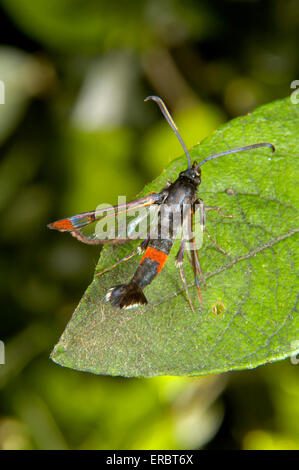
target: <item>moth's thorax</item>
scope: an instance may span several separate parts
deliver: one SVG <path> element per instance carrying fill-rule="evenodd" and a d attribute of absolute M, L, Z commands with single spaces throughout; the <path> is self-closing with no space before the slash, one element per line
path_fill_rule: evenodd
<path fill-rule="evenodd" d="M 176 181 L 174 181 L 168 189 L 168 194 L 163 204 L 173 205 L 177 205 L 181 206 L 185 204 L 191 204 L 195 201 L 197 192 L 198 185 L 200 184 L 200 180 L 197 175 L 192 176 L 192 169 L 190 169 L 179 174 L 179 175 Z"/>

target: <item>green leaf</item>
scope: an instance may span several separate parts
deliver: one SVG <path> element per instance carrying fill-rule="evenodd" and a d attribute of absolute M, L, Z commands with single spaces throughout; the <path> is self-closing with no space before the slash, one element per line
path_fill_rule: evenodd
<path fill-rule="evenodd" d="M 298 317 L 296 307 L 296 226 L 295 222 L 297 195 L 295 183 L 297 166 L 299 113 L 298 108 L 287 98 L 262 107 L 251 114 L 229 122 L 191 151 L 192 159 L 201 160 L 208 155 L 232 148 L 259 142 L 271 142 L 277 147 L 274 154 L 265 148 L 223 157 L 208 163 L 202 167 L 202 182 L 198 194 L 208 206 L 220 206 L 223 212 L 235 218 L 222 218 L 217 211 L 207 211 L 207 229 L 210 235 L 230 256 L 224 255 L 217 250 L 206 236 L 199 255 L 207 286 L 202 290 L 203 304 L 199 303 L 194 285 L 193 276 L 188 260 L 184 264 L 190 292 L 196 311 L 191 312 L 174 260 L 176 252 L 175 247 L 161 273 L 144 291 L 150 303 L 145 307 L 124 311 L 112 308 L 103 301 L 107 288 L 128 281 L 138 265 L 138 258 L 134 258 L 100 277 L 96 277 L 88 288 L 52 355 L 52 359 L 60 365 L 100 374 L 132 376 L 179 375 L 197 375 L 249 368 L 288 357 L 298 351 Z M 168 178 L 175 180 L 179 172 L 186 168 L 186 157 L 181 157 L 173 162 L 161 176 L 145 188 L 143 194 L 161 189 Z M 97 271 L 109 266 L 132 250 L 134 243 L 126 245 L 105 247 L 102 252 Z"/>

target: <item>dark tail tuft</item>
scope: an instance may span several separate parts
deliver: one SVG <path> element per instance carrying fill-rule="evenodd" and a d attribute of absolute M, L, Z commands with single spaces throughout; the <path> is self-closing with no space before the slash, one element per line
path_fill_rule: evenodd
<path fill-rule="evenodd" d="M 109 289 L 106 295 L 105 300 L 110 302 L 113 306 L 118 307 L 123 309 L 127 309 L 139 306 L 140 305 L 144 305 L 148 303 L 143 291 L 139 288 L 135 282 L 130 283 L 116 286 Z"/>

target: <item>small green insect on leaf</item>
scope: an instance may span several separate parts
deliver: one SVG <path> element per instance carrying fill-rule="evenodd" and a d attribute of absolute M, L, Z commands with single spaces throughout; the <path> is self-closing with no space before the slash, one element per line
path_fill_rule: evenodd
<path fill-rule="evenodd" d="M 147 377 L 159 375 L 199 375 L 252 368 L 268 362 L 280 360 L 298 352 L 299 322 L 296 306 L 298 286 L 296 274 L 297 248 L 298 164 L 299 146 L 298 132 L 299 124 L 299 107 L 286 98 L 261 107 L 247 116 L 235 119 L 223 126 L 191 151 L 192 160 L 200 161 L 212 154 L 259 142 L 271 142 L 276 148 L 274 155 L 266 148 L 226 156 L 206 163 L 202 168 L 202 183 L 197 194 L 207 206 L 217 206 L 233 218 L 224 218 L 216 211 L 208 211 L 206 226 L 211 239 L 205 237 L 199 253 L 201 266 L 207 286 L 201 288 L 203 302 L 199 303 L 191 266 L 187 258 L 183 264 L 195 312 L 191 311 L 174 259 L 177 249 L 173 249 L 165 267 L 158 276 L 144 291 L 149 302 L 145 307 L 129 310 L 118 310 L 103 301 L 109 287 L 129 281 L 141 258 L 137 256 L 100 276 L 96 276 L 84 295 L 51 356 L 54 361 L 69 368 L 101 374 Z M 96 271 L 101 271 L 132 251 L 137 244 L 133 242 L 125 245 L 108 246 L 103 249 Z M 168 179 L 175 180 L 179 172 L 187 168 L 184 156 L 172 162 L 162 175 L 144 189 L 143 194 L 161 190 Z M 218 251 L 212 238 L 225 253 Z"/>

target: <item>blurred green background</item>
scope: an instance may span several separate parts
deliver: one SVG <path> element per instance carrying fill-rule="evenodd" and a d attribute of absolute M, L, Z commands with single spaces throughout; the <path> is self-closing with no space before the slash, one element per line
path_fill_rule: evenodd
<path fill-rule="evenodd" d="M 142 102 L 148 94 L 158 94 L 166 101 L 188 146 L 192 147 L 228 119 L 247 113 L 259 105 L 289 95 L 291 81 L 299 78 L 298 49 L 299 4 L 297 0 L 248 1 L 200 0 L 156 0 L 124 2 L 99 0 L 0 0 L 0 79 L 5 83 L 5 104 L 0 104 L 0 178 L 1 242 L 2 252 L 0 269 L 1 309 L 0 340 L 5 342 L 6 364 L 0 366 L 0 449 L 299 449 L 299 369 L 289 360 L 250 371 L 198 378 L 163 377 L 152 379 L 130 379 L 94 376 L 61 368 L 50 361 L 48 356 L 91 279 L 100 249 L 83 245 L 65 234 L 50 232 L 46 227 L 47 222 L 95 208 L 100 203 L 116 203 L 118 194 L 132 198 L 175 157 L 181 154 L 182 150 L 155 105 Z"/>

